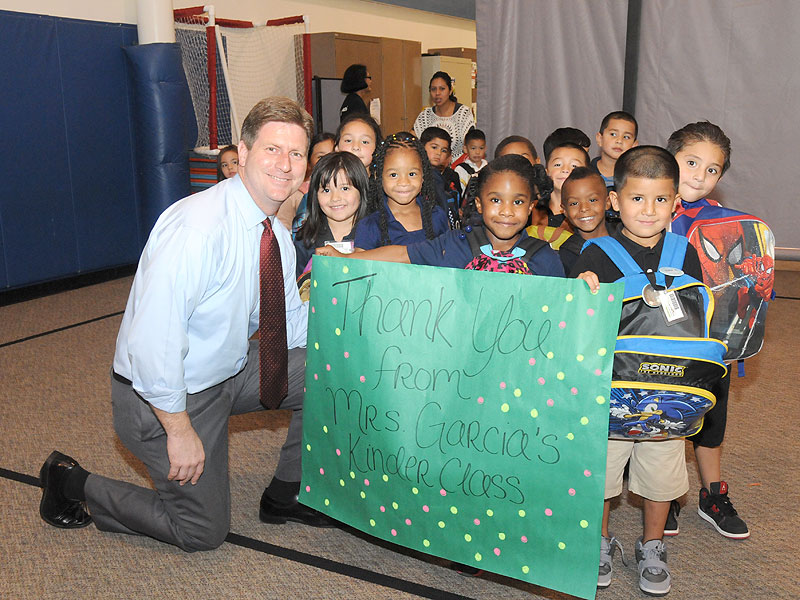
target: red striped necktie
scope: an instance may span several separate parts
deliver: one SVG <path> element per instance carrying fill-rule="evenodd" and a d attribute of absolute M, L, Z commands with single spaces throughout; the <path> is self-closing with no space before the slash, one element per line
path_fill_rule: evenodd
<path fill-rule="evenodd" d="M 288 393 L 288 359 L 285 302 L 285 292 L 279 245 L 269 219 L 263 222 L 264 228 L 260 244 L 260 304 L 259 327 L 260 379 L 260 397 L 263 405 L 271 409 L 277 408 Z"/>

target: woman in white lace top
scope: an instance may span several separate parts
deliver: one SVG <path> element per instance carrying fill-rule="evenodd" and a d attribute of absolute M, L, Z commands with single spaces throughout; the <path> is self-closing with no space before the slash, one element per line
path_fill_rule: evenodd
<path fill-rule="evenodd" d="M 414 124 L 415 132 L 418 138 L 426 128 L 433 126 L 443 128 L 450 134 L 452 139 L 451 150 L 451 159 L 457 159 L 463 152 L 463 139 L 469 129 L 475 127 L 474 119 L 470 108 L 457 102 L 457 98 L 452 94 L 452 79 L 446 72 L 438 71 L 431 78 L 429 88 L 432 106 L 424 109 L 418 116 Z"/>

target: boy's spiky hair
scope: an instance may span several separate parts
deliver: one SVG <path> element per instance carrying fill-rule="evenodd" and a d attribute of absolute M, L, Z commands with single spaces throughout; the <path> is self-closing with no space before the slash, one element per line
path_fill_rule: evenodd
<path fill-rule="evenodd" d="M 635 146 L 623 153 L 617 161 L 614 170 L 614 185 L 618 193 L 622 191 L 629 177 L 633 177 L 649 179 L 671 179 L 676 194 L 678 189 L 680 174 L 679 166 L 673 155 L 662 147 L 650 145 Z"/>

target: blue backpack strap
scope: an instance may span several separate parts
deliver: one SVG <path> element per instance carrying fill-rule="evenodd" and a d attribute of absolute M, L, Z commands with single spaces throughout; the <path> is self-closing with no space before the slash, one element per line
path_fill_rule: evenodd
<path fill-rule="evenodd" d="M 642 273 L 642 269 L 634 260 L 621 244 L 615 239 L 609 236 L 605 236 L 588 240 L 582 248 L 582 252 L 591 244 L 597 245 L 612 261 L 622 273 L 624 277 L 628 277 Z"/>
<path fill-rule="evenodd" d="M 670 267 L 677 268 L 682 270 L 688 244 L 688 238 L 666 231 L 659 265 L 659 270 L 663 267 Z"/>

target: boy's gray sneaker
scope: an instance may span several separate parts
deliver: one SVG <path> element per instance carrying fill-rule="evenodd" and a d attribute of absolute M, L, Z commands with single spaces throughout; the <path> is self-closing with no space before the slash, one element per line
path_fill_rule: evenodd
<path fill-rule="evenodd" d="M 651 540 L 643 544 L 640 537 L 636 544 L 635 555 L 638 564 L 639 576 L 639 588 L 648 595 L 657 596 L 667 595 L 671 588 L 671 575 L 666 563 L 667 556 L 666 547 L 662 540 Z"/>
<path fill-rule="evenodd" d="M 624 565 L 626 563 L 622 546 L 616 537 L 607 538 L 609 537 L 601 536 L 601 547 L 599 563 L 599 570 L 597 588 L 605 588 L 610 585 L 613 571 L 612 564 L 612 560 L 615 549 L 618 547 L 620 550 Z"/>

